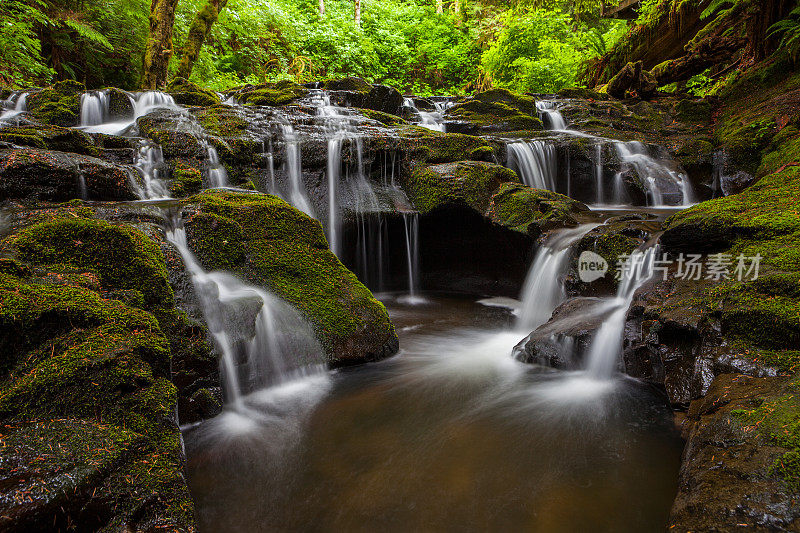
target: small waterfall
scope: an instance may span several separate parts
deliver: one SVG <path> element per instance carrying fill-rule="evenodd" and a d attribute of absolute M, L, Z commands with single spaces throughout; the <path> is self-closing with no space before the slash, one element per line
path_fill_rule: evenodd
<path fill-rule="evenodd" d="M 165 184 L 160 178 L 160 172 L 164 162 L 162 147 L 147 140 L 143 140 L 138 144 L 134 165 L 142 176 L 144 183 L 144 190 L 137 186 L 138 194 L 141 199 L 161 199 L 169 197 L 169 192 Z"/>
<path fill-rule="evenodd" d="M 16 119 L 18 116 L 27 111 L 27 104 L 28 92 L 13 92 L 6 100 L 2 101 L 2 105 L 0 107 L 0 128 L 11 123 L 12 119 Z"/>
<path fill-rule="evenodd" d="M 408 282 L 408 295 L 411 300 L 418 299 L 420 270 L 419 263 L 419 213 L 403 213 L 403 217 L 405 229 L 405 237 L 407 256 Z"/>
<path fill-rule="evenodd" d="M 647 189 L 648 205 L 655 206 L 665 206 L 665 194 L 662 190 L 662 184 L 672 183 L 675 190 L 679 192 L 681 197 L 678 202 L 670 201 L 669 204 L 686 205 L 691 205 L 693 198 L 693 193 L 687 176 L 683 173 L 672 169 L 662 162 L 652 157 L 648 154 L 647 148 L 643 143 L 634 141 L 630 142 L 615 141 L 614 146 L 622 162 L 632 168 L 640 179 L 643 186 Z"/>
<path fill-rule="evenodd" d="M 529 333 L 548 321 L 556 307 L 564 301 L 566 297 L 562 279 L 569 269 L 569 263 L 572 256 L 572 247 L 587 233 L 597 226 L 596 224 L 586 224 L 573 228 L 560 230 L 553 233 L 545 244 L 541 246 L 536 255 L 527 275 L 520 298 L 522 302 L 520 314 L 517 320 L 517 328 Z"/>
<path fill-rule="evenodd" d="M 201 142 L 205 145 L 207 153 L 208 169 L 208 181 L 211 187 L 226 187 L 228 184 L 228 176 L 227 171 L 224 166 L 220 162 L 216 148 L 207 140 Z"/>
<path fill-rule="evenodd" d="M 82 94 L 81 99 L 80 125 L 84 127 L 100 125 L 105 123 L 109 114 L 109 104 L 108 91 L 101 90 Z"/>
<path fill-rule="evenodd" d="M 436 112 L 428 112 L 419 110 L 414 103 L 413 98 L 403 98 L 403 106 L 411 110 L 419 119 L 415 124 L 434 131 L 445 132 L 446 127 L 443 121 L 443 114 L 446 109 L 446 102 L 433 102 L 436 109 Z"/>
<path fill-rule="evenodd" d="M 595 165 L 594 174 L 596 186 L 596 204 L 603 204 L 604 196 L 603 176 L 604 172 L 603 165 L 603 154 L 602 152 L 603 148 L 602 144 L 598 143 L 595 148 Z"/>
<path fill-rule="evenodd" d="M 301 157 L 300 148 L 297 137 L 291 124 L 281 126 L 284 135 L 286 151 L 285 163 L 284 164 L 290 183 L 290 203 L 311 217 L 315 216 L 310 202 L 306 194 L 305 186 L 302 180 Z M 273 170 L 271 166 L 270 171 L 272 175 Z M 274 176 L 272 179 L 274 185 Z"/>
<path fill-rule="evenodd" d="M 530 142 L 515 142 L 507 145 L 508 154 L 506 166 L 517 173 L 524 184 L 537 189 L 555 190 L 557 170 L 557 156 L 555 147 L 542 141 L 532 141 Z"/>
<path fill-rule="evenodd" d="M 546 128 L 550 130 L 560 130 L 562 131 L 567 129 L 566 123 L 562 115 L 554 102 L 546 100 L 538 100 L 536 104 L 537 111 Z"/>
<path fill-rule="evenodd" d="M 660 248 L 656 245 L 643 250 L 638 250 L 631 254 L 624 266 L 616 297 L 612 299 L 610 303 L 612 311 L 594 335 L 589 351 L 587 361 L 587 370 L 593 377 L 603 379 L 609 378 L 614 372 L 621 353 L 625 323 L 629 308 L 636 291 L 653 276 L 655 260 Z"/>
<path fill-rule="evenodd" d="M 322 371 L 321 359 L 324 353 L 307 321 L 301 317 L 297 311 L 277 297 L 261 289 L 244 283 L 232 275 L 222 272 L 205 272 L 187 245 L 185 230 L 177 223 L 175 228 L 167 233 L 168 240 L 179 250 L 196 290 L 208 328 L 221 354 L 221 364 L 226 394 L 230 403 L 241 408 L 243 395 L 258 388 L 283 382 L 299 375 Z M 249 318 L 255 319 L 251 338 L 246 340 Z"/>
<path fill-rule="evenodd" d="M 82 170 L 78 164 L 78 183 L 80 196 L 82 200 L 88 200 L 88 190 L 84 172 Z"/>

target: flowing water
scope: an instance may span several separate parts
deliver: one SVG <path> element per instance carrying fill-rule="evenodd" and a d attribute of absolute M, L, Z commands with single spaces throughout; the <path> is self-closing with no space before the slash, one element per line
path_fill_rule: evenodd
<path fill-rule="evenodd" d="M 515 171 L 525 185 L 538 189 L 555 190 L 557 173 L 557 160 L 555 147 L 543 141 L 531 141 L 529 142 L 515 142 L 507 145 L 508 154 L 507 167 Z"/>
<path fill-rule="evenodd" d="M 28 92 L 14 92 L 7 99 L 2 101 L 0 105 L 0 129 L 4 126 L 9 125 L 19 120 L 19 116 L 27 111 L 27 104 Z"/>
<path fill-rule="evenodd" d="M 520 339 L 503 312 L 465 300 L 431 298 L 427 306 L 407 306 L 392 300 L 386 302 L 401 339 L 401 355 L 379 363 L 299 380 L 251 394 L 243 400 L 255 414 L 247 417 L 230 410 L 185 432 L 188 480 L 197 506 L 200 531 L 254 532 L 263 531 L 445 531 L 634 532 L 663 530 L 674 493 L 680 446 L 668 407 L 646 386 L 627 378 L 597 379 L 583 372 L 556 372 L 514 361 L 509 348 Z"/>
<path fill-rule="evenodd" d="M 567 130 L 566 122 L 559 110 L 555 102 L 547 100 L 537 100 L 536 105 L 538 113 L 544 124 L 547 129 L 560 131 Z"/>
<path fill-rule="evenodd" d="M 414 102 L 413 98 L 403 98 L 403 106 L 409 109 L 414 116 L 418 117 L 417 120 L 411 121 L 415 124 L 434 131 L 445 132 L 446 128 L 444 122 L 443 115 L 448 106 L 448 101 L 437 101 L 433 102 L 436 111 L 431 112 L 423 111 L 417 108 Z"/>

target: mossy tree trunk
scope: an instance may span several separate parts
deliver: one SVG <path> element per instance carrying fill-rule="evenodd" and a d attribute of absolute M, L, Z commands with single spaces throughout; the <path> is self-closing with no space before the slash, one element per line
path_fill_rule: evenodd
<path fill-rule="evenodd" d="M 777 44 L 774 39 L 768 39 L 766 35 L 769 27 L 786 17 L 796 4 L 796 0 L 761 0 L 753 2 L 750 8 L 752 10 L 747 25 L 748 46 L 745 51 L 745 57 L 750 57 L 755 61 L 762 60 L 774 51 Z"/>
<path fill-rule="evenodd" d="M 181 51 L 180 61 L 177 72 L 177 76 L 182 78 L 189 79 L 194 65 L 198 57 L 203 45 L 208 38 L 214 23 L 217 21 L 220 12 L 226 5 L 228 0 L 208 0 L 207 4 L 198 12 L 190 27 L 186 41 Z"/>
<path fill-rule="evenodd" d="M 149 19 L 149 34 L 143 64 L 142 89 L 149 90 L 154 90 L 163 86 L 166 82 L 169 62 L 173 52 L 173 30 L 176 7 L 179 0 L 152 0 Z"/>

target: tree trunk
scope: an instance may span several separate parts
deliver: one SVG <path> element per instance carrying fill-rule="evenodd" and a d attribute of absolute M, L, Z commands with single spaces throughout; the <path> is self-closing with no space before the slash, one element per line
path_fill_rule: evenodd
<path fill-rule="evenodd" d="M 325 13 L 325 5 L 324 0 L 319 0 L 319 13 L 320 15 L 324 15 Z"/>
<path fill-rule="evenodd" d="M 356 26 L 360 26 L 361 16 L 361 0 L 354 0 L 355 4 L 354 20 L 356 25 Z"/>
<path fill-rule="evenodd" d="M 149 90 L 154 90 L 163 86 L 166 82 L 168 65 L 173 52 L 172 48 L 173 44 L 172 39 L 175 16 L 175 11 L 178 0 L 152 0 L 149 19 L 149 34 L 143 64 L 142 89 Z"/>
<path fill-rule="evenodd" d="M 745 57 L 750 57 L 755 61 L 762 60 L 774 51 L 777 44 L 774 39 L 767 39 L 766 34 L 770 26 L 786 17 L 796 4 L 795 0 L 762 0 L 758 2 L 753 2 L 751 14 L 747 24 L 748 45 L 745 51 Z"/>
<path fill-rule="evenodd" d="M 436 3 L 436 13 L 438 14 L 442 14 L 443 12 L 443 0 L 437 0 Z"/>
<path fill-rule="evenodd" d="M 460 1 L 458 0 L 454 0 L 454 12 L 455 14 L 459 14 L 460 12 Z"/>
<path fill-rule="evenodd" d="M 190 77 L 193 67 L 198 57 L 204 43 L 208 38 L 214 23 L 218 20 L 219 12 L 227 5 L 227 0 L 208 0 L 207 4 L 199 11 L 191 25 L 184 45 L 181 51 L 180 62 L 177 71 L 177 76 L 187 79 Z"/>

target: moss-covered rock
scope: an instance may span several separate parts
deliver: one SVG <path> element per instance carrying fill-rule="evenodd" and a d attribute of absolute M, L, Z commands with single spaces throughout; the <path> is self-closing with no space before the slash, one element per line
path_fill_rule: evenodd
<path fill-rule="evenodd" d="M 136 192 L 141 178 L 134 170 L 91 157 L 52 151 L 29 149 L 0 150 L 0 199 L 30 199 L 52 201 L 62 201 L 82 198 L 85 194 L 87 199 L 98 200 L 132 200 L 137 198 Z"/>
<path fill-rule="evenodd" d="M 55 126 L 35 125 L 11 126 L 0 129 L 0 140 L 17 145 L 50 150 L 55 150 L 97 156 L 99 152 L 97 144 L 91 136 L 79 130 Z"/>
<path fill-rule="evenodd" d="M 377 84 L 373 85 L 358 77 L 349 77 L 343 79 L 327 81 L 325 87 L 330 93 L 333 99 L 341 104 L 361 108 L 370 109 L 399 116 L 403 103 L 403 98 L 399 91 L 391 87 Z"/>
<path fill-rule="evenodd" d="M 348 77 L 335 80 L 330 80 L 325 83 L 325 88 L 329 90 L 340 91 L 348 91 L 364 93 L 369 93 L 372 89 L 372 85 L 370 84 L 362 78 L 358 77 Z"/>
<path fill-rule="evenodd" d="M 172 196 L 176 198 L 183 198 L 198 193 L 202 188 L 203 184 L 202 173 L 197 160 L 177 159 L 173 162 L 171 174 L 172 178 L 169 189 Z"/>
<path fill-rule="evenodd" d="M 396 115 L 370 109 L 358 109 L 357 111 L 366 117 L 388 126 L 393 126 L 408 125 L 407 121 Z"/>
<path fill-rule="evenodd" d="M 225 138 L 240 136 L 246 132 L 247 126 L 247 121 L 234 109 L 229 106 L 217 105 L 212 107 L 208 107 L 201 110 L 195 115 L 206 131 L 214 135 Z"/>
<path fill-rule="evenodd" d="M 596 91 L 590 89 L 578 87 L 567 87 L 558 91 L 559 98 L 572 99 L 599 100 L 603 100 L 603 95 Z"/>
<path fill-rule="evenodd" d="M 503 183 L 493 195 L 488 210 L 488 215 L 492 221 L 520 232 L 537 235 L 549 227 L 560 227 L 577 225 L 576 215 L 589 213 L 589 209 L 586 205 L 563 195 L 549 191 L 531 188 L 523 185 L 512 183 Z"/>
<path fill-rule="evenodd" d="M 236 91 L 234 96 L 247 104 L 265 106 L 280 106 L 287 105 L 298 99 L 307 95 L 309 91 L 304 87 L 296 83 L 289 80 L 283 80 L 273 83 L 266 83 L 253 86 L 246 86 Z"/>
<path fill-rule="evenodd" d="M 308 318 L 321 340 L 331 365 L 342 365 L 383 358 L 397 350 L 397 340 L 386 310 L 329 249 L 320 224 L 276 197 L 262 194 L 208 191 L 187 200 L 185 225 L 190 246 L 204 266 L 209 269 L 224 268 L 237 273 L 251 282 L 265 286 L 295 307 Z"/>
<path fill-rule="evenodd" d="M 195 84 L 183 78 L 178 77 L 171 80 L 166 87 L 166 91 L 174 98 L 175 102 L 182 105 L 201 106 L 213 106 L 219 104 L 219 98 L 216 93 L 202 88 Z"/>
<path fill-rule="evenodd" d="M 493 89 L 478 94 L 471 98 L 450 108 L 447 112 L 447 119 L 456 121 L 453 125 L 448 124 L 448 129 L 458 133 L 485 133 L 526 130 L 541 130 L 545 128 L 537 115 L 535 98 L 516 94 L 504 89 Z"/>
<path fill-rule="evenodd" d="M 443 133 L 416 126 L 404 126 L 397 130 L 400 140 L 400 145 L 406 159 L 410 161 L 412 165 L 418 162 L 437 163 L 446 163 L 464 160 L 465 156 L 481 161 L 490 159 L 495 150 L 487 140 L 475 136 L 455 133 Z"/>
<path fill-rule="evenodd" d="M 81 94 L 86 91 L 84 85 L 74 81 L 63 81 L 55 84 L 51 87 L 32 93 L 27 100 L 27 106 L 29 115 L 42 123 L 67 127 L 72 127 L 79 123 L 81 104 Z"/>

